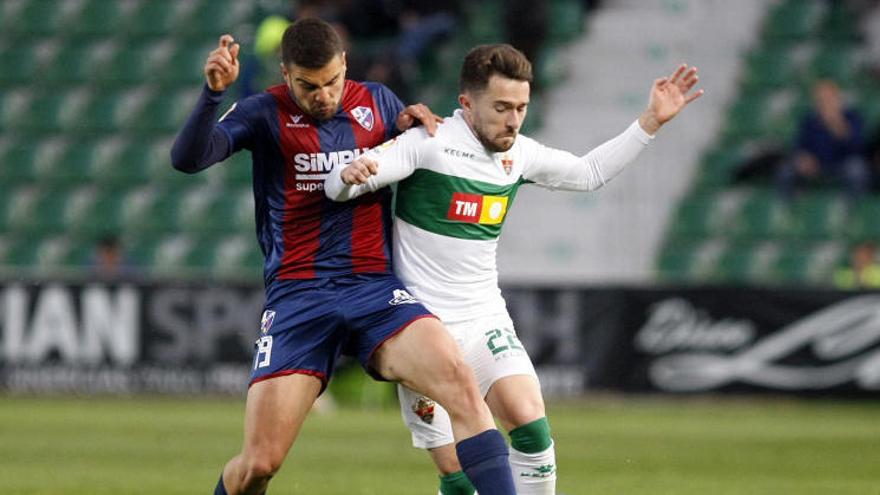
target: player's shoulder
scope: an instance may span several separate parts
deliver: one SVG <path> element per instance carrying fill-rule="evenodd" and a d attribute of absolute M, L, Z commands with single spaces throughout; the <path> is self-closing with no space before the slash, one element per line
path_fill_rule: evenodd
<path fill-rule="evenodd" d="M 246 118 L 257 118 L 262 115 L 267 111 L 273 111 L 276 107 L 276 100 L 273 94 L 267 90 L 262 92 L 247 96 L 234 102 L 224 117 L 233 112 Z"/>

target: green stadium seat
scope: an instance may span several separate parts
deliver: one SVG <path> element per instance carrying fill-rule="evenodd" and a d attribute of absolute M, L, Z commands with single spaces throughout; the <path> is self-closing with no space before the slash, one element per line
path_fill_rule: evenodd
<path fill-rule="evenodd" d="M 94 83 L 104 87 L 122 86 L 126 87 L 140 84 L 157 78 L 157 71 L 161 70 L 161 62 L 173 47 L 173 43 L 167 40 L 119 44 L 115 52 L 109 57 L 108 61 L 94 72 L 93 77 Z"/>
<path fill-rule="evenodd" d="M 173 28 L 173 33 L 180 39 L 211 39 L 215 45 L 220 33 L 229 32 L 234 27 L 250 18 L 254 11 L 254 3 L 234 0 L 201 0 L 188 14 L 182 15 L 177 18 Z"/>
<path fill-rule="evenodd" d="M 251 233 L 229 236 L 215 241 L 215 247 L 213 259 L 212 274 L 222 277 L 229 276 L 244 278 L 257 278 L 262 274 L 263 256 L 256 240 Z"/>
<path fill-rule="evenodd" d="M 733 221 L 729 231 L 734 238 L 745 240 L 761 240 L 775 237 L 785 229 L 790 219 L 785 210 L 785 206 L 772 189 L 757 189 L 745 203 L 737 216 Z"/>
<path fill-rule="evenodd" d="M 583 2 L 576 0 L 551 0 L 550 17 L 553 21 L 549 23 L 549 36 L 552 41 L 559 42 L 567 42 L 572 40 L 579 36 L 583 31 L 584 27 L 584 13 Z"/>
<path fill-rule="evenodd" d="M 860 35 L 859 27 L 857 24 L 857 14 L 844 2 L 829 2 L 829 10 L 820 26 L 820 32 L 823 39 L 846 42 L 857 41 Z"/>
<path fill-rule="evenodd" d="M 820 6 L 818 2 L 806 0 L 786 1 L 771 11 L 765 23 L 764 30 L 766 38 L 771 38 L 803 39 L 814 33 L 820 20 Z"/>
<path fill-rule="evenodd" d="M 225 183 L 231 187 L 242 185 L 249 186 L 252 182 L 252 167 L 251 154 L 246 151 L 241 151 L 228 158 L 220 167 L 215 167 L 222 171 Z"/>
<path fill-rule="evenodd" d="M 854 239 L 880 239 L 880 198 L 875 196 L 863 199 L 853 212 L 852 216 L 847 224 L 846 228 L 850 237 Z"/>
<path fill-rule="evenodd" d="M 99 191 L 92 196 L 91 201 L 74 211 L 68 211 L 66 217 L 67 231 L 81 239 L 96 239 L 109 235 L 114 235 L 122 231 L 126 226 L 123 221 L 124 205 L 129 191 Z"/>
<path fill-rule="evenodd" d="M 660 279 L 668 282 L 677 282 L 686 281 L 692 278 L 697 257 L 697 252 L 702 244 L 698 241 L 674 240 L 666 243 L 658 260 L 657 269 L 658 275 Z"/>
<path fill-rule="evenodd" d="M 84 83 L 89 80 L 91 76 L 109 54 L 110 48 L 108 42 L 95 42 L 87 43 L 64 40 L 60 48 L 51 61 L 43 65 L 38 76 L 40 81 L 44 85 L 63 88 Z"/>
<path fill-rule="evenodd" d="M 66 36 L 87 37 L 105 37 L 115 35 L 121 26 L 122 16 L 121 8 L 124 2 L 101 0 L 85 0 L 80 10 L 71 19 L 67 19 L 60 31 Z"/>
<path fill-rule="evenodd" d="M 824 239 L 842 234 L 845 226 L 846 216 L 846 207 L 844 199 L 837 191 L 810 191 L 801 195 L 792 205 L 792 220 L 789 231 L 793 237 L 804 239 Z"/>
<path fill-rule="evenodd" d="M 746 84 L 751 87 L 762 88 L 777 88 L 790 86 L 797 81 L 797 75 L 791 51 L 785 46 L 770 48 L 764 48 L 753 52 L 747 57 Z"/>
<path fill-rule="evenodd" d="M 179 42 L 167 63 L 160 71 L 156 71 L 155 78 L 167 87 L 173 87 L 183 85 L 197 88 L 204 78 L 203 69 L 208 54 L 215 48 L 217 43 L 216 39 L 192 44 Z"/>
<path fill-rule="evenodd" d="M 141 184 L 149 181 L 149 163 L 151 148 L 150 143 L 144 144 L 140 139 L 108 139 L 102 146 L 92 165 L 90 172 L 93 181 L 107 188 L 115 188 Z"/>
<path fill-rule="evenodd" d="M 85 182 L 90 180 L 90 169 L 95 158 L 97 150 L 97 144 L 94 140 L 69 139 L 58 143 L 59 148 L 54 154 L 37 161 L 37 180 L 42 184 L 53 184 L 61 186 Z"/>
<path fill-rule="evenodd" d="M 826 45 L 818 51 L 812 62 L 810 69 L 810 74 L 813 79 L 822 78 L 831 78 L 844 86 L 852 85 L 855 80 L 858 73 L 858 66 L 856 62 L 853 45 L 844 43 L 832 43 Z"/>
<path fill-rule="evenodd" d="M 480 2 L 468 2 L 464 3 L 465 15 L 467 19 L 469 36 L 477 43 L 496 43 L 503 39 L 502 26 L 502 22 L 499 15 L 501 11 L 501 3 L 497 0 L 489 0 Z"/>
<path fill-rule="evenodd" d="M 181 2 L 177 0 L 147 0 L 140 3 L 124 23 L 122 30 L 128 38 L 157 38 L 167 35 L 171 30 L 180 10 L 186 6 L 186 2 Z"/>
<path fill-rule="evenodd" d="M 751 264 L 753 257 L 753 244 L 744 242 L 728 244 L 708 273 L 707 279 L 714 283 L 737 284 L 744 284 L 748 279 L 751 272 Z"/>
<path fill-rule="evenodd" d="M 49 233 L 56 233 L 62 231 L 64 226 L 63 220 L 65 208 L 69 200 L 70 191 L 64 188 L 46 187 L 35 191 L 28 201 L 20 203 L 18 208 L 10 214 L 10 230 L 17 233 L 32 236 Z"/>
<path fill-rule="evenodd" d="M 5 87 L 31 84 L 36 78 L 39 61 L 35 44 L 29 41 L 21 41 L 19 42 L 0 44 L 0 63 L 4 69 L 0 71 L 0 87 Z"/>
<path fill-rule="evenodd" d="M 204 201 L 190 206 L 190 208 L 181 208 L 181 225 L 184 230 L 200 235 L 212 236 L 218 233 L 228 234 L 230 232 L 252 232 L 254 228 L 254 211 L 252 191 L 249 187 L 244 186 L 236 189 L 219 191 Z"/>
<path fill-rule="evenodd" d="M 193 263 L 193 252 L 197 256 L 201 256 L 200 252 L 196 251 L 196 244 L 188 235 L 175 234 L 164 237 L 156 245 L 153 255 L 151 266 L 153 271 L 159 274 L 179 276 L 186 273 L 189 267 L 189 263 Z"/>
<path fill-rule="evenodd" d="M 31 236 L 14 235 L 4 249 L 3 258 L 0 262 L 0 265 L 11 267 L 30 267 L 36 265 L 38 258 L 38 253 L 39 239 Z"/>
<path fill-rule="evenodd" d="M 34 181 L 37 176 L 35 165 L 36 157 L 41 145 L 36 143 L 32 140 L 26 140 L 10 141 L 0 152 L 0 184 L 11 185 L 15 185 L 24 182 Z"/>
<path fill-rule="evenodd" d="M 16 15 L 4 18 L 3 33 L 8 36 L 22 37 L 26 36 L 35 38 L 49 36 L 58 32 L 64 18 L 68 13 L 66 8 L 70 3 L 66 3 L 59 8 L 59 3 L 43 0 L 25 0 L 24 5 Z"/>
<path fill-rule="evenodd" d="M 728 112 L 727 124 L 722 137 L 726 140 L 738 140 L 749 139 L 764 135 L 766 133 L 771 120 L 768 92 L 751 92 L 750 94 L 741 96 Z"/>
<path fill-rule="evenodd" d="M 124 128 L 144 133 L 163 133 L 167 134 L 176 133 L 195 104 L 200 90 L 198 84 L 178 90 L 156 90 L 151 96 L 147 97 L 145 104 L 139 105 L 139 109 L 128 114 L 123 123 Z"/>
<path fill-rule="evenodd" d="M 67 93 L 59 92 L 49 92 L 34 96 L 27 105 L 18 115 L 14 116 L 8 127 L 16 131 L 34 133 L 43 133 L 56 132 L 61 131 L 60 114 L 68 98 Z"/>

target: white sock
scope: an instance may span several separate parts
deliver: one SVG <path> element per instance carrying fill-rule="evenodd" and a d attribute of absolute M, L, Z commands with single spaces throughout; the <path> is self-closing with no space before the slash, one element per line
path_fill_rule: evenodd
<path fill-rule="evenodd" d="M 550 447 L 541 452 L 530 454 L 520 452 L 510 447 L 509 452 L 509 461 L 514 479 L 517 495 L 555 495 L 556 479 L 556 466 L 554 444 L 551 443 Z"/>

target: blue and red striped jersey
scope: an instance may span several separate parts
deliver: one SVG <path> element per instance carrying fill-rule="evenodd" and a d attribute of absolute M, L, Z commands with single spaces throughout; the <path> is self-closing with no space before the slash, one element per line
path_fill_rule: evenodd
<path fill-rule="evenodd" d="M 327 199 L 323 191 L 323 182 L 331 168 L 349 163 L 366 150 L 388 140 L 395 134 L 396 117 L 403 108 L 402 102 L 386 87 L 381 84 L 346 80 L 339 112 L 327 121 L 316 121 L 298 107 L 284 84 L 238 102 L 216 124 L 228 137 L 228 155 L 245 148 L 252 152 L 257 237 L 265 257 L 264 275 L 267 284 L 276 279 L 313 279 L 356 273 L 391 272 L 391 193 L 388 188 L 347 203 L 337 203 Z"/>

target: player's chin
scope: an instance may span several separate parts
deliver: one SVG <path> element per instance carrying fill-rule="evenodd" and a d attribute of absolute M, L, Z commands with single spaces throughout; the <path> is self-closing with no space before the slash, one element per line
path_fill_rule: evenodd
<path fill-rule="evenodd" d="M 493 140 L 493 144 L 497 152 L 501 152 L 508 151 L 513 145 L 515 141 L 515 136 L 508 136 L 504 137 L 500 137 Z"/>

